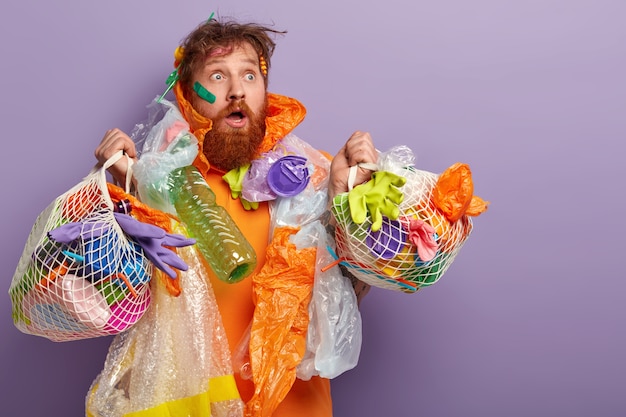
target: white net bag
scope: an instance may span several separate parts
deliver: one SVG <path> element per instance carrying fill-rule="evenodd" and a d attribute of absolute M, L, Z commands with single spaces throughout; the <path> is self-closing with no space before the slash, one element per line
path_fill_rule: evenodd
<path fill-rule="evenodd" d="M 149 281 L 152 274 L 153 265 L 146 257 L 140 245 L 127 237 L 115 218 L 114 205 L 107 190 L 105 170 L 122 157 L 121 151 L 100 167 L 95 167 L 81 182 L 59 197 L 39 215 L 30 233 L 12 280 L 9 292 L 12 303 L 12 314 L 15 325 L 21 332 L 45 337 L 53 341 L 67 341 L 115 334 L 127 329 L 140 319 L 150 303 Z"/>
<path fill-rule="evenodd" d="M 412 163 L 413 155 L 407 147 L 397 147 L 381 157 L 380 166 L 386 171 L 405 180 L 404 184 L 398 187 L 403 196 L 397 207 L 396 216 L 382 216 L 382 222 L 375 228 L 372 216 L 367 216 L 363 222 L 354 222 L 351 210 L 349 193 L 344 193 L 335 197 L 332 203 L 332 211 L 338 224 L 336 232 L 337 260 L 347 267 L 354 276 L 370 285 L 387 289 L 411 293 L 437 282 L 450 266 L 472 231 L 473 224 L 471 218 L 466 214 L 453 221 L 449 220 L 446 215 L 433 200 L 433 192 L 437 187 L 439 175 L 429 172 L 415 169 Z"/>

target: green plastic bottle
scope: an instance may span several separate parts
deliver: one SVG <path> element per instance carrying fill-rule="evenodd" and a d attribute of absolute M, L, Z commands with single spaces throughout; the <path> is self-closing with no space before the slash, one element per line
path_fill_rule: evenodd
<path fill-rule="evenodd" d="M 234 283 L 246 278 L 256 267 L 256 255 L 252 247 L 225 209 L 216 204 L 215 195 L 199 171 L 192 165 L 172 170 L 169 176 L 169 185 L 170 199 L 176 210 L 178 216 L 187 228 L 191 236 L 196 239 L 196 243 L 200 252 L 205 258 L 218 278 L 229 283 Z"/>

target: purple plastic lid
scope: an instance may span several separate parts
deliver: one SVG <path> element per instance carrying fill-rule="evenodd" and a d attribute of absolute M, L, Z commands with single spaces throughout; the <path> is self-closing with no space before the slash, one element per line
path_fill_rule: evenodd
<path fill-rule="evenodd" d="M 305 189 L 310 179 L 310 174 L 306 164 L 307 160 L 304 156 L 288 155 L 277 160 L 270 168 L 267 175 L 267 183 L 271 190 L 278 196 L 287 197 L 297 195 Z"/>
<path fill-rule="evenodd" d="M 392 259 L 401 252 L 405 245 L 405 241 L 408 235 L 398 220 L 391 220 L 386 217 L 383 217 L 382 227 L 377 231 L 373 233 L 370 228 L 366 237 L 366 244 L 373 253 L 384 259 Z"/>

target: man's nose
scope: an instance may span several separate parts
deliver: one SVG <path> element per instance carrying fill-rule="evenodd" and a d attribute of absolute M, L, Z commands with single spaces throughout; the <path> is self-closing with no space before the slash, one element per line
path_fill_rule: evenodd
<path fill-rule="evenodd" d="M 240 100 L 244 98 L 245 97 L 245 93 L 242 82 L 240 80 L 236 79 L 231 81 L 229 92 L 229 99 L 234 100 Z"/>

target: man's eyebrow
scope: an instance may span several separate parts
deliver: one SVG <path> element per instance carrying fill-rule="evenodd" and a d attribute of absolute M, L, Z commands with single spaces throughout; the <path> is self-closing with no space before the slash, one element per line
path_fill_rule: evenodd
<path fill-rule="evenodd" d="M 259 64 L 258 60 L 257 60 L 251 58 L 247 58 L 249 59 L 245 59 L 244 61 L 252 65 L 259 65 Z"/>

